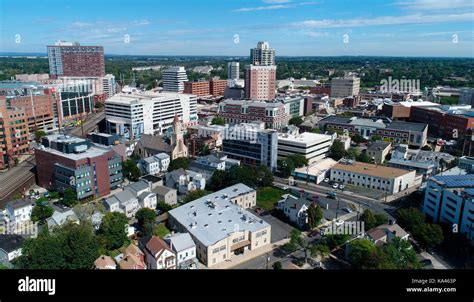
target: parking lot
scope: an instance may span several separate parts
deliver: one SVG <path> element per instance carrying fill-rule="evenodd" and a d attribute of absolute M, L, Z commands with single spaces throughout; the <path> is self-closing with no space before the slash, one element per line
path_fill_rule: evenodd
<path fill-rule="evenodd" d="M 289 237 L 290 232 L 295 228 L 288 224 L 287 224 L 275 217 L 270 214 L 265 215 L 263 216 L 259 216 L 255 211 L 255 209 L 252 209 L 251 212 L 261 218 L 266 222 L 270 224 L 271 226 L 271 243 L 274 243 L 282 240 Z"/>

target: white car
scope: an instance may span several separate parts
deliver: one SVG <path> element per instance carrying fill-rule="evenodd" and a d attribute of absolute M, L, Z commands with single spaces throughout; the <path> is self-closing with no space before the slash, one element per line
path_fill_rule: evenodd
<path fill-rule="evenodd" d="M 329 178 L 325 178 L 324 181 L 325 182 L 327 183 L 331 180 Z"/>
<path fill-rule="evenodd" d="M 340 186 L 336 183 L 334 183 L 333 186 L 334 189 L 336 189 Z"/>
<path fill-rule="evenodd" d="M 345 187 L 342 183 L 340 186 L 339 184 L 339 189 L 342 190 L 344 190 Z"/>
<path fill-rule="evenodd" d="M 353 211 L 349 208 L 343 208 L 342 210 L 348 213 L 352 213 Z"/>

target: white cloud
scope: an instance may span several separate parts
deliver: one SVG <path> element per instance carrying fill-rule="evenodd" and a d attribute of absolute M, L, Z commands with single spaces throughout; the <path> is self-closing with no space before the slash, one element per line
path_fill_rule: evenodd
<path fill-rule="evenodd" d="M 447 10 L 465 8 L 474 8 L 474 1 L 470 0 L 414 0 L 412 1 L 398 1 L 394 3 L 396 5 L 406 9 L 417 10 L 425 10 L 429 11 L 438 10 Z"/>
<path fill-rule="evenodd" d="M 291 1 L 279 0 L 268 0 L 270 1 L 266 3 L 273 3 L 274 5 L 261 6 L 255 7 L 247 7 L 234 10 L 234 12 L 249 12 L 256 11 L 271 10 L 288 9 L 295 8 L 299 6 L 306 6 L 320 4 L 317 2 L 306 2 L 292 3 Z"/>
<path fill-rule="evenodd" d="M 403 16 L 387 16 L 371 18 L 340 19 L 338 20 L 331 19 L 313 20 L 308 20 L 301 22 L 296 22 L 291 25 L 302 28 L 330 28 L 353 27 L 371 26 L 392 25 L 414 24 L 437 23 L 460 22 L 470 22 L 474 17 L 474 13 L 468 12 L 469 13 L 449 14 L 415 14 Z"/>

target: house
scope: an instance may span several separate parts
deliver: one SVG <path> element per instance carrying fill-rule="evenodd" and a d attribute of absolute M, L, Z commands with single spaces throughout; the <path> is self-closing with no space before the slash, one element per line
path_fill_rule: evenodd
<path fill-rule="evenodd" d="M 94 269 L 103 270 L 108 270 L 112 269 L 113 270 L 117 268 L 117 266 L 114 260 L 110 256 L 102 255 L 94 261 Z"/>
<path fill-rule="evenodd" d="M 104 204 L 108 212 L 119 212 L 125 214 L 129 218 L 133 217 L 140 208 L 140 205 L 137 197 L 129 190 L 122 190 L 124 191 L 115 194 L 105 199 Z"/>
<path fill-rule="evenodd" d="M 46 220 L 49 229 L 62 226 L 63 225 L 68 222 L 71 222 L 79 224 L 79 220 L 73 209 L 67 208 L 69 209 L 64 209 L 56 208 L 52 216 L 47 219 Z"/>
<path fill-rule="evenodd" d="M 182 269 L 186 268 L 190 268 L 195 265 L 196 259 L 196 245 L 193 240 L 189 233 L 175 233 L 177 234 L 169 235 L 164 238 L 165 242 L 169 245 L 176 255 L 177 267 Z"/>
<path fill-rule="evenodd" d="M 164 153 L 160 153 L 153 156 L 145 158 L 139 162 L 141 168 L 145 175 L 146 174 L 155 175 L 167 171 L 170 163 L 170 157 L 168 154 Z"/>
<path fill-rule="evenodd" d="M 134 194 L 134 196 L 137 196 L 139 203 L 141 208 L 144 208 L 155 209 L 157 205 L 157 199 L 156 194 L 152 192 L 151 187 L 151 186 L 147 181 L 143 180 L 139 181 L 131 184 L 126 187 L 125 186 L 125 190 L 128 190 Z"/>
<path fill-rule="evenodd" d="M 31 199 L 22 199 L 20 200 L 12 201 L 8 203 L 5 208 L 5 218 L 11 223 L 15 223 L 19 224 L 31 221 L 31 216 L 32 210 L 35 205 L 35 201 Z"/>
<path fill-rule="evenodd" d="M 173 250 L 169 247 L 167 243 L 161 239 L 153 235 L 150 240 L 146 243 L 145 248 L 146 261 L 148 269 L 176 269 L 176 256 Z"/>
<path fill-rule="evenodd" d="M 113 195 L 109 197 L 104 200 L 104 204 L 106 208 L 109 212 L 120 212 L 125 214 L 129 218 L 133 217 L 139 209 L 144 208 L 155 209 L 157 205 L 157 197 L 155 193 L 151 191 L 151 185 L 148 181 L 144 180 L 140 180 L 127 186 L 120 192 Z"/>
<path fill-rule="evenodd" d="M 17 258 L 22 255 L 22 246 L 24 241 L 23 237 L 19 235 L 5 234 L 0 234 L 0 263 L 6 264 Z"/>
<path fill-rule="evenodd" d="M 144 263 L 139 259 L 135 256 L 131 254 L 127 254 L 129 255 L 125 255 L 120 261 L 119 264 L 119 268 L 125 270 L 142 270 L 146 269 L 146 267 Z"/>
<path fill-rule="evenodd" d="M 170 144 L 169 144 L 160 136 L 151 135 L 147 134 L 143 134 L 138 142 L 134 148 L 133 153 L 141 157 L 141 158 L 145 158 L 156 155 L 162 153 L 172 154 L 173 149 Z"/>
<path fill-rule="evenodd" d="M 181 168 L 170 172 L 166 176 L 166 186 L 172 188 L 176 189 L 180 194 L 186 194 L 191 191 L 198 190 L 205 190 L 206 181 L 202 174 L 192 171 Z"/>
<path fill-rule="evenodd" d="M 200 157 L 190 163 L 188 169 L 202 174 L 208 181 L 213 173 L 217 170 L 223 171 L 228 170 L 234 166 L 240 166 L 240 161 L 238 160 L 228 158 L 226 154 L 218 152 L 213 152 L 209 155 Z"/>
<path fill-rule="evenodd" d="M 390 142 L 380 141 L 376 141 L 369 145 L 366 152 L 369 157 L 372 161 L 373 163 L 378 164 L 383 164 L 387 155 L 390 153 L 391 148 L 391 144 Z"/>
<path fill-rule="evenodd" d="M 157 198 L 157 200 L 162 201 L 169 205 L 176 205 L 177 203 L 177 190 L 163 186 L 156 186 L 152 191 L 156 194 Z"/>
<path fill-rule="evenodd" d="M 403 240 L 409 240 L 409 234 L 397 224 L 384 224 L 370 230 L 366 234 L 367 238 L 372 241 L 377 245 L 382 245 L 386 243 L 390 243 L 394 238 L 400 238 Z"/>
<path fill-rule="evenodd" d="M 289 194 L 286 194 L 282 196 L 282 198 L 278 203 L 277 208 L 281 210 L 289 219 L 289 220 L 297 225 L 301 228 L 305 227 L 308 222 L 308 218 L 307 211 L 311 203 L 311 202 L 304 198 L 298 198 Z"/>

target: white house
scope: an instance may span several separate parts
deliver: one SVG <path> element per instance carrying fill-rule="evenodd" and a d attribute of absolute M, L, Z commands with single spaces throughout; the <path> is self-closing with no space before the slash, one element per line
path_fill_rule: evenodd
<path fill-rule="evenodd" d="M 277 208 L 283 211 L 284 214 L 288 217 L 290 221 L 296 224 L 300 227 L 304 227 L 308 222 L 308 218 L 307 211 L 311 203 L 311 202 L 303 198 L 298 198 L 289 194 L 286 194 L 282 196 L 282 199 L 278 203 Z"/>
<path fill-rule="evenodd" d="M 206 185 L 206 181 L 202 174 L 193 171 L 187 170 L 181 168 L 166 174 L 166 186 L 178 190 L 178 193 L 185 194 L 192 191 L 197 190 L 204 190 Z"/>
<path fill-rule="evenodd" d="M 129 185 L 124 189 L 131 191 L 138 199 L 141 208 L 143 208 L 156 209 L 157 203 L 157 195 L 153 192 L 152 192 L 150 184 L 146 181 L 142 180 L 140 181 Z"/>
<path fill-rule="evenodd" d="M 156 193 L 152 192 L 151 187 L 148 182 L 143 180 L 131 184 L 124 188 L 124 190 L 109 197 L 104 200 L 104 204 L 106 208 L 109 212 L 120 212 L 125 214 L 129 218 L 133 217 L 136 213 L 136 212 L 142 208 L 156 209 L 157 203 L 157 197 Z"/>
<path fill-rule="evenodd" d="M 23 236 L 18 235 L 4 234 L 0 234 L 0 263 L 4 263 L 4 264 L 8 263 L 22 255 L 22 247 L 24 240 Z"/>
<path fill-rule="evenodd" d="M 153 156 L 144 159 L 140 161 L 140 163 L 142 170 L 145 174 L 155 175 L 164 172 L 166 172 L 169 166 L 170 162 L 170 157 L 168 154 L 164 153 L 160 153 Z"/>
<path fill-rule="evenodd" d="M 5 210 L 5 218 L 11 223 L 16 223 L 18 224 L 28 222 L 31 220 L 31 216 L 32 210 L 35 204 L 35 200 L 25 199 L 21 199 L 23 200 L 18 200 L 10 202 L 6 205 Z"/>
<path fill-rule="evenodd" d="M 172 249 L 168 246 L 166 242 L 156 236 L 152 236 L 150 240 L 146 243 L 145 248 L 145 257 L 148 270 L 149 269 L 176 269 L 176 256 Z"/>
<path fill-rule="evenodd" d="M 196 245 L 193 240 L 189 233 L 178 233 L 171 235 L 167 236 L 164 240 L 176 254 L 177 260 L 177 267 L 185 269 L 186 268 L 191 268 L 195 264 L 196 260 Z"/>
<path fill-rule="evenodd" d="M 79 224 L 79 220 L 73 209 L 69 209 L 63 210 L 58 208 L 58 209 L 54 211 L 53 215 L 47 219 L 46 220 L 49 229 L 50 228 L 58 227 L 68 222 L 73 222 Z"/>

